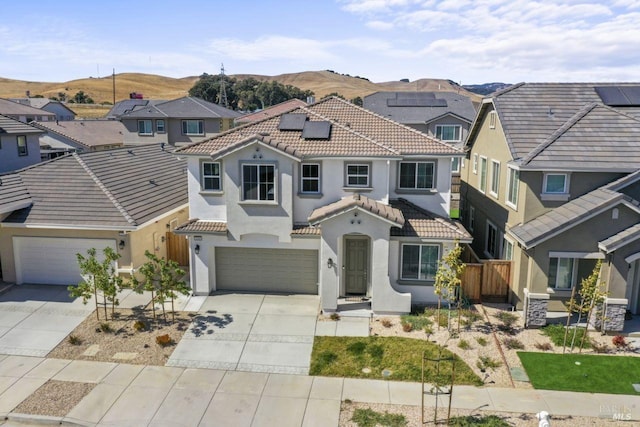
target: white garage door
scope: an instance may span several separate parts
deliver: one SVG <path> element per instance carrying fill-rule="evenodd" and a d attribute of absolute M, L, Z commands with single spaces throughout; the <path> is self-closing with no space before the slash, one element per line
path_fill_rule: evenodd
<path fill-rule="evenodd" d="M 255 249 L 250 248 L 216 248 L 216 282 L 218 290 L 297 293 L 318 294 L 318 251 L 312 250 Z"/>
<path fill-rule="evenodd" d="M 86 256 L 87 250 L 95 247 L 99 255 L 107 245 L 116 250 L 116 241 L 111 239 L 84 239 L 62 238 L 24 237 L 13 237 L 14 256 L 16 268 L 16 278 L 18 284 L 25 283 L 39 284 L 70 285 L 79 283 L 81 279 L 76 254 L 80 253 Z"/>

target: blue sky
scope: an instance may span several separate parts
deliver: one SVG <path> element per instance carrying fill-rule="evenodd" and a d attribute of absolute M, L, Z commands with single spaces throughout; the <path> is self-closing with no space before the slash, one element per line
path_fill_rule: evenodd
<path fill-rule="evenodd" d="M 106 76 L 115 67 L 116 73 L 141 72 L 176 77 L 218 73 L 222 62 L 228 74 L 276 74 L 329 69 L 341 73 L 366 77 L 375 82 L 424 78 L 443 78 L 466 84 L 500 81 L 512 83 L 523 81 L 640 81 L 640 0 L 558 0 L 554 1 L 488 0 L 359 0 L 165 1 L 112 0 L 104 2 L 32 0 L 28 2 L 3 3 L 0 25 L 0 77 L 36 81 L 64 81 L 91 76 Z"/>

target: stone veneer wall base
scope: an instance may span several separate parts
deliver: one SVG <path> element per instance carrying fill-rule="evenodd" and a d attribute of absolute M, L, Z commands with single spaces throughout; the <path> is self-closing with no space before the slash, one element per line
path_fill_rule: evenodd
<path fill-rule="evenodd" d="M 531 293 L 526 287 L 524 290 L 524 310 L 525 328 L 539 328 L 546 325 L 546 318 L 549 295 L 545 293 Z"/>

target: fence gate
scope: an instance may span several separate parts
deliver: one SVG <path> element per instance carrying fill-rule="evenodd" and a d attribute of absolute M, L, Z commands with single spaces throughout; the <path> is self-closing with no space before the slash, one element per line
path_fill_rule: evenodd
<path fill-rule="evenodd" d="M 189 266 L 189 259 L 188 240 L 183 236 L 177 235 L 170 231 L 166 233 L 166 241 L 167 259 L 172 260 L 176 262 L 181 266 Z"/>
<path fill-rule="evenodd" d="M 470 300 L 476 302 L 482 301 L 499 302 L 507 302 L 509 292 L 509 288 L 511 265 L 511 261 L 499 260 L 483 260 L 479 263 L 467 263 L 462 279 L 462 289 L 465 296 Z"/>

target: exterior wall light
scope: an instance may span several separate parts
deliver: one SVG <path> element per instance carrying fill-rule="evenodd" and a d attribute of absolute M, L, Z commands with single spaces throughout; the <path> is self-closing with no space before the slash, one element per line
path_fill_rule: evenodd
<path fill-rule="evenodd" d="M 194 249 L 195 254 L 199 254 L 200 250 L 200 245 L 198 244 L 197 243 Z"/>
<path fill-rule="evenodd" d="M 125 242 L 124 240 L 120 240 L 118 246 L 120 250 L 123 250 L 125 247 Z"/>
<path fill-rule="evenodd" d="M 334 263 L 333 259 L 332 258 L 328 258 L 327 262 L 327 266 L 329 269 L 333 268 L 335 264 Z"/>

